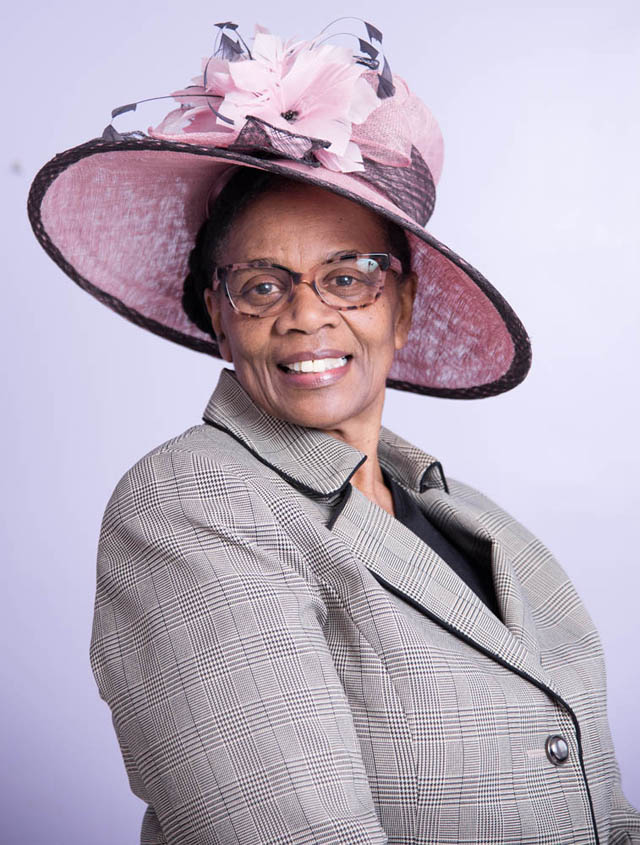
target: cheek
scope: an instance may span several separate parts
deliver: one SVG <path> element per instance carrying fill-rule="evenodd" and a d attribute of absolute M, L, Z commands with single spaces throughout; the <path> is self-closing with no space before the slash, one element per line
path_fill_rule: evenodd
<path fill-rule="evenodd" d="M 393 347 L 395 346 L 400 310 L 400 303 L 395 296 L 385 301 L 385 306 L 380 318 L 380 324 L 379 328 L 380 338 L 380 342 Z"/>
<path fill-rule="evenodd" d="M 359 336 L 369 362 L 373 367 L 388 370 L 391 365 L 397 342 L 396 313 L 391 303 L 380 303 L 383 307 L 367 315 L 363 314 L 358 326 L 354 323 L 352 329 L 357 336 Z"/>
<path fill-rule="evenodd" d="M 236 365 L 242 361 L 258 364 L 267 357 L 271 331 L 268 319 L 254 319 L 239 317 L 234 314 L 227 314 L 223 324 L 233 361 Z"/>
<path fill-rule="evenodd" d="M 389 304 L 387 312 L 386 336 L 388 344 L 392 347 L 394 352 L 399 349 L 404 345 L 408 328 L 405 323 L 403 303 L 397 294 Z"/>
<path fill-rule="evenodd" d="M 398 302 L 394 300 L 385 308 L 384 317 L 378 324 L 376 347 L 373 354 L 376 354 L 378 367 L 384 371 L 385 380 L 392 366 L 396 352 L 403 347 L 405 340 L 404 334 L 401 324 L 401 310 Z"/>

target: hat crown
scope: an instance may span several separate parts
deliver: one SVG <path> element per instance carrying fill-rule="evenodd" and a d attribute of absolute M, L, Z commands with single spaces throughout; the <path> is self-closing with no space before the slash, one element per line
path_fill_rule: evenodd
<path fill-rule="evenodd" d="M 353 139 L 358 145 L 364 157 L 372 159 L 383 164 L 404 167 L 411 165 L 411 148 L 415 148 L 429 168 L 435 184 L 439 181 L 443 166 L 444 146 L 441 130 L 432 113 L 422 100 L 410 91 L 405 81 L 397 75 L 392 75 L 395 91 L 394 95 L 383 100 L 364 122 L 353 127 Z M 375 74 L 367 74 L 372 84 L 375 84 Z"/>
<path fill-rule="evenodd" d="M 361 122 L 351 123 L 337 154 L 335 143 L 321 136 L 323 126 L 329 127 L 328 135 L 335 137 L 335 122 L 327 118 L 284 122 L 273 108 L 265 113 L 264 103 L 252 113 L 236 112 L 233 128 L 222 122 L 226 99 L 221 94 L 203 95 L 204 86 L 200 86 L 196 95 L 186 89 L 173 95 L 183 101 L 180 109 L 172 110 L 157 127 L 148 129 L 150 137 L 165 141 L 192 144 L 211 149 L 233 150 L 259 157 L 299 161 L 310 167 L 337 172 L 351 172 L 391 200 L 421 226 L 427 225 L 435 204 L 435 186 L 441 174 L 443 159 L 443 138 L 435 118 L 423 102 L 411 92 L 403 78 L 393 75 L 394 93 L 381 99 L 374 98 L 375 106 Z M 378 74 L 368 72 L 362 75 L 362 82 L 371 97 L 378 84 Z M 300 129 L 307 127 L 319 129 L 315 136 L 301 134 Z M 348 103 L 341 106 L 344 115 L 355 108 Z M 362 88 L 353 97 L 362 96 Z"/>
<path fill-rule="evenodd" d="M 203 59 L 202 74 L 192 80 L 194 84 L 172 93 L 180 107 L 170 111 L 157 127 L 148 130 L 150 136 L 161 140 L 242 151 L 251 155 L 294 160 L 335 172 L 353 173 L 390 198 L 420 225 L 426 225 L 435 204 L 435 186 L 442 170 L 443 144 L 441 132 L 431 112 L 409 89 L 405 81 L 392 73 L 387 61 L 371 43 L 359 39 L 360 48 L 366 55 L 356 55 L 349 49 L 328 44 L 327 39 L 283 42 L 279 37 L 258 28 L 252 52 L 243 43 L 218 48 L 210 58 Z M 366 25 L 371 40 L 382 41 L 381 32 Z"/>

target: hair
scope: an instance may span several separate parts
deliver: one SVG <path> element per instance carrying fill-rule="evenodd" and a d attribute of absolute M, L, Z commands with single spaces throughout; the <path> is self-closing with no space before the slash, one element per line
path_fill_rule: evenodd
<path fill-rule="evenodd" d="M 188 260 L 189 271 L 184 282 L 182 300 L 182 306 L 189 319 L 200 329 L 215 339 L 203 292 L 211 286 L 214 271 L 221 248 L 235 220 L 257 198 L 272 191 L 280 191 L 300 182 L 290 178 L 258 169 L 240 166 L 231 176 L 216 198 L 206 219 L 199 230 Z M 404 229 L 386 218 L 381 217 L 386 226 L 390 251 L 400 260 L 404 276 L 411 272 L 411 252 Z"/>

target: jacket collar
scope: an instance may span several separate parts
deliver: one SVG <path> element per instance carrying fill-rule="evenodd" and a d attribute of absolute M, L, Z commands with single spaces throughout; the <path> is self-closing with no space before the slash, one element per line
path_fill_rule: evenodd
<path fill-rule="evenodd" d="M 203 421 L 227 432 L 264 463 L 303 493 L 313 497 L 333 497 L 345 489 L 353 475 L 366 459 L 366 455 L 353 447 L 319 430 L 299 426 L 270 416 L 256 405 L 239 383 L 233 371 L 225 368 L 203 414 Z M 383 469 L 403 485 L 419 493 L 432 488 L 448 490 L 440 462 L 383 427 L 379 439 L 378 456 Z"/>

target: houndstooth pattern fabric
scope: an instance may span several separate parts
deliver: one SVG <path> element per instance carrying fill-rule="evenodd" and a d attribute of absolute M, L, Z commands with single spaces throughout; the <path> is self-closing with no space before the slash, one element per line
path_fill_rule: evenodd
<path fill-rule="evenodd" d="M 624 800 L 607 721 L 603 654 L 593 623 L 563 570 L 537 538 L 482 494 L 446 476 L 435 459 L 383 429 L 378 450 L 382 465 L 414 496 L 433 523 L 469 553 L 490 556 L 502 619 L 498 619 L 448 566 L 414 534 L 348 483 L 364 456 L 339 440 L 268 417 L 251 402 L 230 371 L 224 371 L 200 424 L 151 451 L 124 474 L 107 504 L 99 540 L 96 600 L 89 657 L 100 695 L 108 703 L 133 792 L 146 803 L 140 845 L 224 845 L 262 843 L 439 843 L 640 843 L 640 815 Z M 564 736 L 570 750 L 566 762 L 554 766 L 544 749 L 548 736 Z"/>

